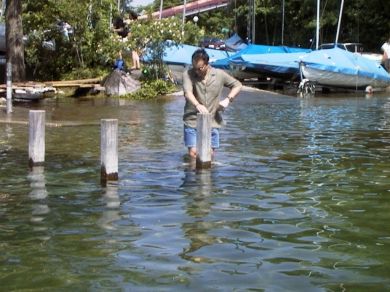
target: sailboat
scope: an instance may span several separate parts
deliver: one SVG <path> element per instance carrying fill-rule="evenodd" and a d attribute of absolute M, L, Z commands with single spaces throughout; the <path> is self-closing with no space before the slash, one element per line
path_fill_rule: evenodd
<path fill-rule="evenodd" d="M 374 61 L 366 58 L 359 54 L 353 53 L 336 47 L 332 49 L 314 51 L 306 55 L 301 59 L 300 68 L 304 77 L 309 80 L 321 85 L 332 87 L 351 88 L 357 89 L 366 87 L 370 85 L 377 88 L 382 88 L 390 85 L 390 75 L 381 65 Z"/>
<path fill-rule="evenodd" d="M 379 64 L 374 60 L 364 57 L 360 54 L 341 49 L 337 46 L 339 34 L 344 1 L 342 0 L 341 5 L 336 36 L 335 44 L 334 48 L 319 50 L 311 52 L 302 58 L 300 64 L 301 73 L 306 80 L 329 87 L 333 87 L 352 88 L 357 89 L 369 86 L 380 88 L 386 87 L 390 85 L 390 74 Z M 319 25 L 317 21 L 317 39 L 318 37 L 318 27 Z M 318 14 L 319 5 L 317 5 L 317 16 Z"/>

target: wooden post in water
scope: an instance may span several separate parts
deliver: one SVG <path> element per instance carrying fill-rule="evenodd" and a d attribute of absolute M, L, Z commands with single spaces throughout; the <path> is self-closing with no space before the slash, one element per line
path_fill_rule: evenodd
<path fill-rule="evenodd" d="M 211 118 L 211 114 L 207 113 L 207 114 L 198 113 L 197 116 L 197 142 L 196 149 L 197 147 L 196 169 L 208 168 L 212 167 L 211 166 L 211 123 L 212 119 Z"/>
<path fill-rule="evenodd" d="M 6 102 L 7 100 L 6 106 L 6 110 L 7 114 L 12 113 L 12 66 L 11 62 L 7 62 L 6 69 Z"/>
<path fill-rule="evenodd" d="M 29 166 L 31 167 L 41 165 L 43 165 L 45 158 L 45 110 L 30 110 L 29 113 Z"/>
<path fill-rule="evenodd" d="M 101 182 L 105 183 L 109 180 L 118 180 L 118 119 L 102 119 L 101 122 Z"/>

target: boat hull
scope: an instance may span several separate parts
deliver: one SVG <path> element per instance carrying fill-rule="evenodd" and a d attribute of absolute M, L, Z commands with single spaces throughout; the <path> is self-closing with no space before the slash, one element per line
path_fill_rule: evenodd
<path fill-rule="evenodd" d="M 334 72 L 322 70 L 317 69 L 306 66 L 302 66 L 301 69 L 304 76 L 308 79 L 317 83 L 321 85 L 332 87 L 349 88 L 364 88 L 370 85 L 377 88 L 382 88 L 386 87 L 390 85 L 388 82 L 371 78 L 366 77 L 357 75 L 349 75 L 341 73 Z"/>
<path fill-rule="evenodd" d="M 377 88 L 383 88 L 390 85 L 390 76 L 385 69 L 372 60 L 365 58 L 360 55 L 349 52 L 338 48 L 314 51 L 303 57 L 300 64 L 301 72 L 305 78 L 324 86 L 332 87 L 353 88 L 362 88 L 370 85 L 371 86 Z"/>

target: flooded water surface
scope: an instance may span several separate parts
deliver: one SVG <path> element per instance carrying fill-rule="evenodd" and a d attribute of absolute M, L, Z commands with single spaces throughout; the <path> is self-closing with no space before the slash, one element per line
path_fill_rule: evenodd
<path fill-rule="evenodd" d="M 4 110 L 0 115 L 0 271 L 0 290 L 7 291 L 222 291 L 382 291 L 390 289 L 390 100 L 389 94 L 367 98 L 362 95 L 329 96 L 303 99 L 249 90 L 243 92 L 225 113 L 227 125 L 221 132 L 221 145 L 211 169 L 196 171 L 186 158 L 182 137 L 183 96 L 179 96 L 153 101 L 131 101 L 93 97 L 80 99 L 62 98 L 47 99 L 39 103 L 14 105 L 14 112 L 8 119 Z M 100 183 L 100 118 L 119 118 L 119 181 L 102 187 Z M 46 160 L 43 167 L 28 168 L 28 111 L 32 109 L 46 109 Z"/>

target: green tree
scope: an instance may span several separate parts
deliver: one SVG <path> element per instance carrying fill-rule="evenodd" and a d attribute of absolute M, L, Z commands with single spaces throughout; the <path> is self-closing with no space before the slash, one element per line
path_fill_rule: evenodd
<path fill-rule="evenodd" d="M 110 0 L 81 0 L 77 1 L 57 0 L 45 0 L 41 1 L 29 0 L 25 1 L 23 20 L 25 24 L 28 40 L 26 46 L 26 62 L 33 78 L 44 79 L 54 79 L 63 78 L 64 74 L 76 70 L 80 72 L 84 69 L 98 68 L 106 63 L 111 61 L 118 51 L 124 45 L 116 40 L 116 35 L 110 31 L 110 9 L 116 1 Z M 63 33 L 61 26 L 57 25 L 62 21 L 67 22 L 73 29 L 73 33 L 67 38 Z M 55 50 L 46 49 L 44 45 L 47 41 L 55 43 Z"/>
<path fill-rule="evenodd" d="M 170 8 L 176 6 L 181 5 L 185 2 L 182 0 L 163 0 L 163 9 Z M 159 0 L 154 0 L 153 3 L 153 8 L 156 12 L 157 11 L 160 9 L 161 1 Z M 193 1 L 195 0 L 187 0 L 187 4 Z"/>
<path fill-rule="evenodd" d="M 179 45 L 183 40 L 181 19 L 175 17 L 160 19 L 149 19 L 146 21 L 137 21 L 132 24 L 133 29 L 132 30 L 130 39 L 127 43 L 130 49 L 142 50 L 150 59 L 152 74 L 153 78 L 161 78 L 165 76 L 166 71 L 163 62 L 163 55 L 166 48 Z"/>
<path fill-rule="evenodd" d="M 386 40 L 390 38 L 390 23 L 388 20 L 388 16 L 390 12 L 390 8 L 387 2 L 379 0 L 363 1 L 365 0 L 357 0 L 352 2 L 346 2 L 342 25 L 343 29 L 343 41 L 354 41 L 363 43 L 366 50 L 379 52 L 381 46 Z"/>
<path fill-rule="evenodd" d="M 15 32 L 19 34 L 15 39 L 21 39 L 22 30 L 28 39 L 24 53 L 27 68 L 34 78 L 46 79 L 51 78 L 63 78 L 67 72 L 89 70 L 103 67 L 111 62 L 119 50 L 127 46 L 145 48 L 154 52 L 153 62 L 157 68 L 162 67 L 161 55 L 167 39 L 171 39 L 178 43 L 182 42 L 196 45 L 203 35 L 222 36 L 221 32 L 227 28 L 234 29 L 242 38 L 251 37 L 248 16 L 249 11 L 248 0 L 230 1 L 227 7 L 197 14 L 199 20 L 196 25 L 192 20 L 192 15 L 186 18 L 184 38 L 180 33 L 180 38 L 165 32 L 158 35 L 158 22 L 168 27 L 170 20 L 164 20 L 160 22 L 149 20 L 143 22 L 139 21 L 140 29 L 133 30 L 133 36 L 128 44 L 119 42 L 115 34 L 110 29 L 110 6 L 115 11 L 117 0 L 23 0 L 23 31 L 20 24 Z M 389 37 L 390 25 L 388 18 L 390 6 L 379 0 L 345 2 L 339 42 L 362 42 L 368 50 L 378 50 L 382 43 Z M 316 0 L 286 0 L 284 20 L 284 44 L 291 46 L 297 45 L 308 47 L 315 43 L 316 31 Z M 281 45 L 282 19 L 282 0 L 255 0 L 256 44 Z M 321 1 L 320 43 L 333 42 L 336 34 L 340 5 L 338 0 Z M 60 19 L 73 26 L 74 32 L 67 41 L 56 24 Z M 184 1 L 172 0 L 165 0 L 164 8 L 179 5 Z M 42 44 L 51 40 L 55 41 L 56 50 L 46 50 Z M 181 14 L 171 23 L 176 23 L 176 31 L 182 33 Z M 12 50 L 11 54 L 16 54 L 20 61 L 23 51 L 21 42 L 18 50 Z M 154 0 L 154 11 L 159 11 L 160 0 Z M 21 3 L 21 0 L 9 0 L 10 5 L 14 3 Z M 9 45 L 16 42 L 10 40 Z"/>

